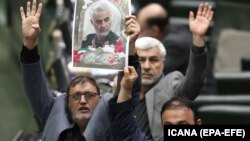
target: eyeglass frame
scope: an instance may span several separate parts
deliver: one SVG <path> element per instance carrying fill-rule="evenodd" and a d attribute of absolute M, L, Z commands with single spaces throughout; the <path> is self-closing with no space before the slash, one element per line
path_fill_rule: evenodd
<path fill-rule="evenodd" d="M 100 95 L 98 93 L 90 92 L 91 91 L 88 91 L 84 92 L 77 92 L 73 94 L 68 94 L 69 98 L 70 97 L 73 102 L 79 102 L 82 96 L 84 96 L 84 97 L 86 101 L 92 100 L 98 95 Z"/>

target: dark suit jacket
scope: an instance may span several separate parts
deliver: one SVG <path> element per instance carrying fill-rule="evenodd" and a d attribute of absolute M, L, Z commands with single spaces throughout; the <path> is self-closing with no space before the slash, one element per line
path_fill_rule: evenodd
<path fill-rule="evenodd" d="M 144 134 L 138 127 L 135 119 L 133 115 L 134 111 L 134 106 L 136 101 L 135 99 L 131 99 L 125 102 L 120 103 L 116 103 L 117 99 L 117 97 L 113 97 L 109 102 L 109 112 L 111 117 L 112 123 L 112 130 L 115 137 L 116 141 L 153 141 Z M 159 141 L 163 141 L 163 137 L 158 140 Z"/>
<path fill-rule="evenodd" d="M 65 94 L 55 98 L 52 94 L 47 84 L 47 83 L 43 70 L 41 61 L 40 60 L 32 64 L 25 64 L 21 62 L 21 67 L 23 75 L 24 84 L 25 92 L 31 104 L 33 111 L 38 118 L 41 123 L 43 127 L 43 133 L 42 140 L 45 141 L 56 141 L 59 139 L 59 135 L 65 130 L 73 128 L 75 124 L 70 118 L 67 105 L 67 95 Z"/>
<path fill-rule="evenodd" d="M 106 44 L 110 45 L 114 45 L 116 44 L 116 40 L 119 38 L 114 32 L 110 31 L 110 32 L 106 37 L 104 41 L 105 42 L 98 42 L 97 37 L 96 39 L 96 34 L 91 34 L 87 35 L 87 39 L 84 41 L 82 41 L 82 46 L 80 47 L 84 48 L 88 48 L 86 47 L 91 46 L 95 48 L 99 47 L 103 47 Z"/>
<path fill-rule="evenodd" d="M 131 99 L 125 102 L 120 103 L 116 103 L 117 99 L 117 97 L 113 98 L 112 98 L 109 103 L 110 110 L 109 111 L 112 121 L 112 126 L 113 130 L 112 130 L 115 137 L 117 141 L 123 141 L 121 140 L 128 141 L 149 141 L 149 139 L 138 127 L 133 115 L 135 102 L 134 104 L 132 99 Z"/>

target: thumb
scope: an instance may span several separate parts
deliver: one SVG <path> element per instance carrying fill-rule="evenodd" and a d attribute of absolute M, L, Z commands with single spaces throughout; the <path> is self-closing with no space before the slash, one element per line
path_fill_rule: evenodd
<path fill-rule="evenodd" d="M 33 29 L 38 30 L 39 30 L 40 33 L 41 30 L 39 24 L 33 24 L 32 27 Z"/>
<path fill-rule="evenodd" d="M 124 76 L 125 78 L 129 77 L 129 68 L 128 67 L 124 67 Z"/>

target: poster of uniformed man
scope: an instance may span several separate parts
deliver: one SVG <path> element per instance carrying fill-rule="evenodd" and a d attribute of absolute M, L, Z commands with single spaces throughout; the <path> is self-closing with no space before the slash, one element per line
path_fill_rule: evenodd
<path fill-rule="evenodd" d="M 122 70 L 125 65 L 127 65 L 128 55 L 128 38 L 125 34 L 125 16 L 130 14 L 130 0 L 77 0 L 75 7 L 73 31 L 73 39 L 72 52 L 73 66 L 78 67 L 101 68 Z"/>

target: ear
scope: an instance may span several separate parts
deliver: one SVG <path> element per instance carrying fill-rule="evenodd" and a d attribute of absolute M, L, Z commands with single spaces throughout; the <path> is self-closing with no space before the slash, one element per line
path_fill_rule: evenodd
<path fill-rule="evenodd" d="M 167 58 L 163 58 L 163 61 L 165 67 L 166 59 Z"/>
<path fill-rule="evenodd" d="M 101 95 L 98 96 L 98 102 L 101 98 Z"/>
<path fill-rule="evenodd" d="M 202 125 L 202 121 L 199 117 L 199 119 L 197 119 L 197 125 Z"/>

